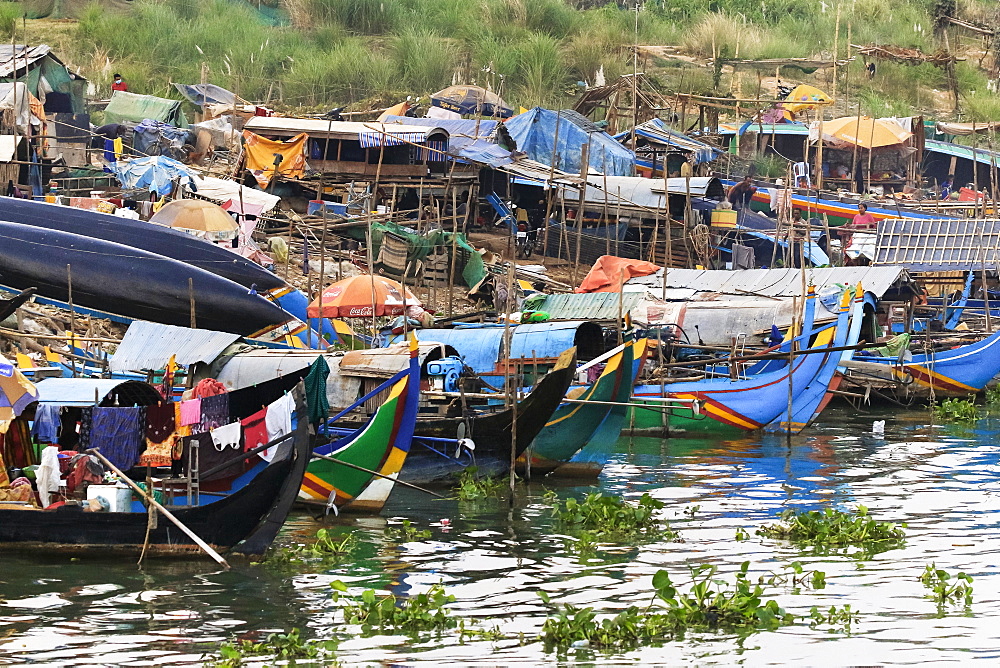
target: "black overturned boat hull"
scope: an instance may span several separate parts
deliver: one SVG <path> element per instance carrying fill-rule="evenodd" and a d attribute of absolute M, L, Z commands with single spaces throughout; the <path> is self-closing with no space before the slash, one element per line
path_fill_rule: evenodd
<path fill-rule="evenodd" d="M 456 476 L 467 466 L 476 466 L 481 475 L 500 475 L 509 472 L 511 460 L 511 445 L 513 438 L 514 410 L 510 408 L 496 413 L 477 413 L 464 418 L 418 418 L 409 454 L 399 476 L 401 480 L 415 484 L 431 485 L 454 482 Z M 555 366 L 517 406 L 515 458 L 521 455 L 544 427 L 563 400 L 574 378 L 576 365 L 574 352 L 563 355 Z M 455 447 L 431 443 L 420 443 L 420 436 L 450 439 L 457 439 L 461 434 L 475 442 L 475 450 L 470 454 L 467 450 L 459 458 L 442 454 L 455 455 Z"/>
<path fill-rule="evenodd" d="M 68 302 L 71 276 L 73 304 L 125 317 L 173 325 L 190 326 L 191 297 L 194 301 L 197 327 L 272 340 L 304 330 L 304 324 L 276 305 L 236 283 L 200 268 L 158 254 L 121 244 L 54 230 L 0 221 L 0 284 L 15 290 L 36 287 L 39 296 Z"/>
<path fill-rule="evenodd" d="M 16 223 L 44 229 L 59 231 L 126 245 L 190 264 L 246 287 L 256 285 L 259 292 L 288 288 L 287 283 L 278 276 L 249 260 L 226 249 L 183 232 L 160 225 L 77 208 L 0 196 L 0 221 Z"/>
<path fill-rule="evenodd" d="M 170 509 L 174 516 L 217 551 L 249 555 L 261 555 L 270 546 L 297 497 L 305 469 L 311 457 L 311 446 L 307 421 L 299 418 L 293 437 L 281 444 L 272 462 L 245 486 L 220 500 L 202 506 Z M 146 542 L 147 513 L 84 512 L 78 507 L 63 507 L 52 511 L 40 510 L 0 509 L 0 551 L 29 551 L 33 553 L 140 555 Z M 201 550 L 169 520 L 160 516 L 157 528 L 150 530 L 147 554 L 153 556 L 196 556 Z M 298 415 L 306 415 L 302 387 L 295 390 Z"/>

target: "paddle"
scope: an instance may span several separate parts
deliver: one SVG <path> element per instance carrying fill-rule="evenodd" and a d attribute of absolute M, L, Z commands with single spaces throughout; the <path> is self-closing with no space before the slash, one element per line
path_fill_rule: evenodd
<path fill-rule="evenodd" d="M 207 543 L 198 536 L 151 496 L 128 477 L 95 448 L 91 448 L 86 451 L 92 454 L 122 479 L 135 492 L 145 499 L 148 503 L 160 512 L 190 538 L 215 561 L 228 570 L 230 567 L 226 560 L 220 555 Z"/>

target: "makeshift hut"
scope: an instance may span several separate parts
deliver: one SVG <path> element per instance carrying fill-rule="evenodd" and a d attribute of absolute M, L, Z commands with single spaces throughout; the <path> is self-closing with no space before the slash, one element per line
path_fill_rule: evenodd
<path fill-rule="evenodd" d="M 528 158 L 570 173 L 579 174 L 583 171 L 618 176 L 634 176 L 636 167 L 636 156 L 632 151 L 623 146 L 604 130 L 577 112 L 570 110 L 555 111 L 536 107 L 505 122 L 505 126 L 518 150 L 527 154 Z M 586 162 L 584 158 L 584 146 L 588 146 Z"/>
<path fill-rule="evenodd" d="M 664 168 L 668 177 L 679 177 L 685 175 L 683 165 L 687 164 L 691 170 L 689 174 L 694 175 L 696 166 L 708 164 L 720 156 L 723 151 L 719 148 L 687 136 L 682 133 L 672 129 L 662 119 L 654 118 L 633 128 L 635 129 L 616 134 L 615 138 L 624 144 L 632 141 L 634 136 L 637 169 L 643 176 L 650 177 L 663 176 Z"/>
<path fill-rule="evenodd" d="M 147 119 L 164 123 L 180 128 L 188 127 L 188 121 L 181 107 L 182 101 L 132 93 L 125 91 L 115 91 L 110 100 L 105 110 L 105 123 L 130 123 L 138 124 Z"/>

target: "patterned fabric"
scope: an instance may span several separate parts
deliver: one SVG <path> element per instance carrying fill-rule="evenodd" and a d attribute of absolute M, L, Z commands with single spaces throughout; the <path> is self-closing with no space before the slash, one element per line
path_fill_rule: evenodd
<path fill-rule="evenodd" d="M 221 394 L 202 398 L 201 403 L 201 420 L 195 433 L 205 432 L 225 424 L 229 423 L 229 398 L 227 394 Z"/>
<path fill-rule="evenodd" d="M 92 421 L 89 442 L 91 448 L 98 448 L 105 457 L 120 469 L 127 470 L 133 467 L 138 460 L 142 448 L 145 429 L 145 407 L 113 408 L 96 407 L 92 409 Z"/>
<path fill-rule="evenodd" d="M 161 443 L 169 439 L 174 432 L 175 428 L 175 410 L 173 403 L 163 403 L 156 405 L 147 406 L 145 438 L 152 443 Z"/>

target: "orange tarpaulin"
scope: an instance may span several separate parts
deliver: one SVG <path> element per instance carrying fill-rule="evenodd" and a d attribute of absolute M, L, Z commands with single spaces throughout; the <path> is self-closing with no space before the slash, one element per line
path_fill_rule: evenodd
<path fill-rule="evenodd" d="M 653 263 L 644 261 L 607 255 L 599 257 L 576 291 L 578 293 L 603 292 L 620 292 L 625 282 L 630 278 L 649 275 L 654 273 L 661 268 Z"/>
<path fill-rule="evenodd" d="M 262 188 L 267 186 L 274 173 L 275 154 L 279 154 L 283 157 L 278 170 L 279 174 L 292 177 L 303 177 L 305 166 L 305 157 L 304 150 L 309 136 L 303 132 L 283 142 L 270 140 L 255 134 L 245 129 L 242 134 L 245 140 L 246 169 L 252 172 Z"/>

